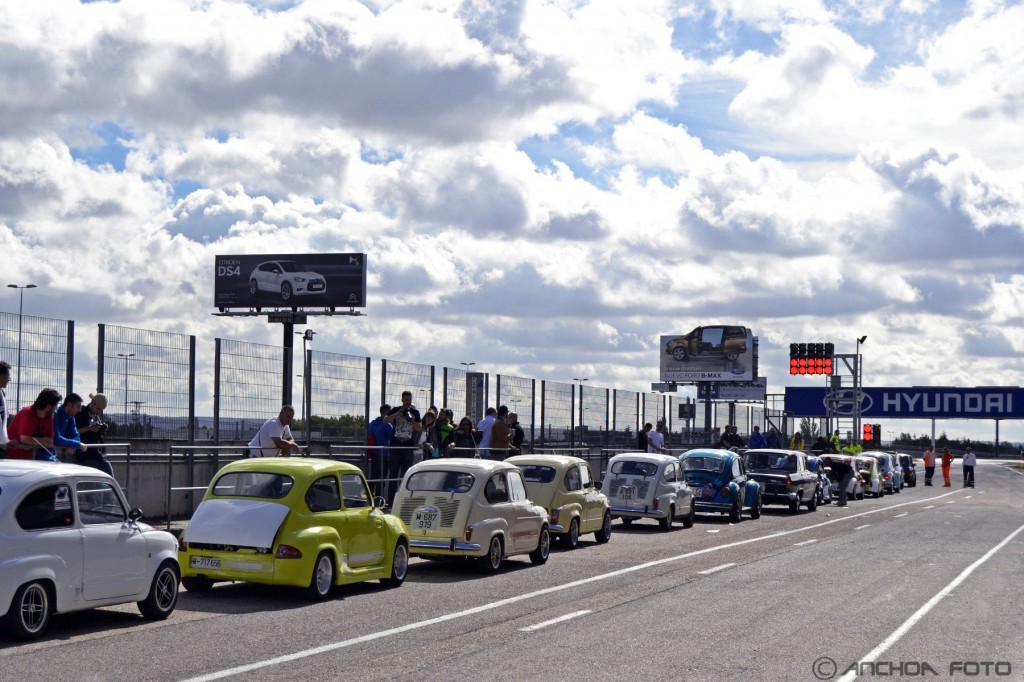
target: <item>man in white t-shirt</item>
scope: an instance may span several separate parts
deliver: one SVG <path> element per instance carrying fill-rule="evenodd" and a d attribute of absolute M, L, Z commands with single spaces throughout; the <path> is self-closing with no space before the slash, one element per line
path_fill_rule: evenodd
<path fill-rule="evenodd" d="M 976 463 L 976 457 L 969 446 L 962 458 L 963 472 L 963 487 L 974 487 L 974 471 Z"/>
<path fill-rule="evenodd" d="M 653 429 L 647 433 L 648 441 L 648 453 L 663 453 L 667 452 L 664 446 L 665 442 L 665 436 L 661 431 L 662 425 L 659 423 L 658 429 Z"/>
<path fill-rule="evenodd" d="M 300 452 L 300 446 L 294 441 L 289 426 L 294 416 L 294 407 L 285 404 L 277 417 L 269 420 L 264 423 L 249 444 L 249 457 L 271 457 L 280 454 L 286 456 L 293 452 Z"/>

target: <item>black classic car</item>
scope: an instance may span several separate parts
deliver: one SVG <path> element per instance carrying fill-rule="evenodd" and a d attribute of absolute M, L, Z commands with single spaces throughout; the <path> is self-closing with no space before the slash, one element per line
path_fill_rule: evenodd
<path fill-rule="evenodd" d="M 898 456 L 899 463 L 903 471 L 903 480 L 906 487 L 915 487 L 917 478 L 916 465 L 911 455 L 899 453 Z"/>
<path fill-rule="evenodd" d="M 787 504 L 791 512 L 797 513 L 801 505 L 806 505 L 811 512 L 817 509 L 819 476 L 808 468 L 807 454 L 802 452 L 778 449 L 756 449 L 746 451 L 743 455 L 745 466 L 751 478 L 759 482 L 762 487 L 763 504 Z"/>

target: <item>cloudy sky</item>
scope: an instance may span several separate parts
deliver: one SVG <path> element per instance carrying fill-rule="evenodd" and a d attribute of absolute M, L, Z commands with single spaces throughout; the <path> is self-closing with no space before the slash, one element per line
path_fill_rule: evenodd
<path fill-rule="evenodd" d="M 645 391 L 658 378 L 658 337 L 714 323 L 747 324 L 760 339 L 760 369 L 773 391 L 822 381 L 787 375 L 789 342 L 822 340 L 849 354 L 863 333 L 864 385 L 1024 385 L 1024 8 L 1019 2 L 915 0 L 629 0 L 309 0 L 304 2 L 207 0 L 35 1 L 0 3 L 0 242 L 9 281 L 35 282 L 30 312 L 47 317 L 276 343 L 281 329 L 253 321 L 212 317 L 214 255 L 241 253 L 366 252 L 369 265 L 367 317 L 316 320 L 317 349 L 448 366 L 471 360 L 488 372 L 560 380 L 587 375 L 592 385 Z M 1004 424 L 1002 435 L 1024 438 L 1024 425 Z M 17 311 L 13 290 L 0 309 Z"/>

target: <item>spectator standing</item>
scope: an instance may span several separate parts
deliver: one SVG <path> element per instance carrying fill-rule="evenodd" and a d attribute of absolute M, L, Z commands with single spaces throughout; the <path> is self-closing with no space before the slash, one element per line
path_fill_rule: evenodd
<path fill-rule="evenodd" d="M 782 439 L 780 433 L 776 428 L 772 427 L 769 431 L 766 437 L 766 447 L 771 448 L 778 449 L 782 447 Z"/>
<path fill-rule="evenodd" d="M 649 445 L 648 434 L 653 429 L 653 425 L 649 422 L 644 424 L 638 435 L 637 450 L 643 452 L 648 452 Z"/>
<path fill-rule="evenodd" d="M 512 435 L 510 443 L 511 449 L 511 454 L 517 455 L 522 453 L 522 445 L 525 440 L 525 433 L 518 420 L 518 415 L 514 412 L 510 412 L 508 416 L 509 425 Z"/>
<path fill-rule="evenodd" d="M 436 423 L 436 417 L 434 412 L 428 410 L 423 416 L 421 422 L 421 428 L 418 438 L 419 449 L 414 452 L 413 465 L 421 461 L 438 457 Z"/>
<path fill-rule="evenodd" d="M 759 426 L 755 425 L 750 436 L 749 448 L 764 448 L 768 447 L 768 442 L 763 433 L 761 433 Z"/>
<path fill-rule="evenodd" d="M 389 491 L 387 498 L 389 502 L 406 471 L 412 466 L 414 454 L 418 446 L 419 433 L 422 429 L 420 412 L 413 404 L 411 391 L 406 390 L 402 392 L 400 405 L 392 408 L 388 418 L 394 426 L 394 434 L 392 438 L 388 467 Z"/>
<path fill-rule="evenodd" d="M 790 442 L 790 449 L 800 451 L 804 451 L 804 440 L 803 435 L 801 431 L 797 431 Z"/>
<path fill-rule="evenodd" d="M 481 436 L 473 424 L 470 416 L 464 416 L 460 421 L 457 427 L 453 430 L 450 444 L 448 449 L 447 456 L 452 457 L 472 458 L 477 456 L 476 448 L 480 441 Z"/>
<path fill-rule="evenodd" d="M 839 452 L 842 446 L 840 436 L 840 430 L 836 428 L 829 440 L 829 443 L 833 452 Z"/>
<path fill-rule="evenodd" d="M 968 446 L 965 453 L 962 458 L 963 472 L 963 487 L 974 487 L 974 470 L 976 463 L 976 456 Z"/>
<path fill-rule="evenodd" d="M 724 428 L 719 443 L 719 447 L 723 449 L 727 449 L 731 446 L 729 445 L 730 440 L 732 425 L 728 423 Z"/>
<path fill-rule="evenodd" d="M 728 433 L 726 434 L 727 448 L 740 448 L 744 447 L 744 442 L 742 438 L 738 433 L 738 426 L 733 425 L 729 427 Z"/>
<path fill-rule="evenodd" d="M 511 444 L 511 430 L 508 425 L 507 421 L 508 417 L 508 407 L 504 405 L 498 406 L 496 417 L 491 428 L 490 451 L 490 459 L 499 460 L 503 460 L 508 457 Z"/>
<path fill-rule="evenodd" d="M 103 443 L 108 427 L 104 420 L 103 412 L 107 405 L 107 399 L 103 393 L 90 394 L 90 403 L 86 404 L 74 417 L 76 426 L 83 447 L 73 454 L 72 459 L 73 463 L 98 469 L 113 476 L 113 469 L 106 457 L 106 452 L 104 448 L 97 446 Z"/>
<path fill-rule="evenodd" d="M 390 452 L 389 448 L 393 435 L 394 427 L 388 418 L 392 407 L 388 404 L 382 404 L 379 409 L 379 415 L 371 421 L 368 427 L 367 440 L 369 445 L 371 439 L 375 448 L 369 452 L 372 462 L 376 462 L 376 467 L 371 463 L 371 478 L 385 479 L 387 475 L 389 456 Z M 379 488 L 376 492 L 386 495 L 386 485 L 383 490 Z"/>
<path fill-rule="evenodd" d="M 925 469 L 925 486 L 933 486 L 932 481 L 935 470 L 935 453 L 929 448 L 925 450 L 923 457 Z"/>
<path fill-rule="evenodd" d="M 83 400 L 80 395 L 71 392 L 54 414 L 54 440 L 56 452 L 59 460 L 62 453 L 65 461 L 71 460 L 76 452 L 88 447 L 83 445 L 76 424 L 76 415 L 81 412 Z"/>
<path fill-rule="evenodd" d="M 6 387 L 10 381 L 11 375 L 11 366 L 5 361 L 0 361 L 0 459 L 6 458 L 6 446 L 8 442 L 8 431 L 7 426 L 8 420 L 8 416 L 6 400 Z"/>
<path fill-rule="evenodd" d="M 944 450 L 941 461 L 941 466 L 944 479 L 944 487 L 951 487 L 950 468 L 954 460 L 954 457 L 948 448 L 944 448 Z"/>
<path fill-rule="evenodd" d="M 33 403 L 21 409 L 13 419 L 8 430 L 10 441 L 7 448 L 8 457 L 12 459 L 51 461 L 56 461 L 56 456 L 53 451 L 54 421 L 53 416 L 63 396 L 53 388 L 44 388 Z"/>
<path fill-rule="evenodd" d="M 652 453 L 666 453 L 664 434 L 660 431 L 656 429 L 651 429 L 648 433 L 648 445 L 647 452 Z"/>
<path fill-rule="evenodd" d="M 292 452 L 299 452 L 302 448 L 294 441 L 290 428 L 290 424 L 294 417 L 294 407 L 285 404 L 281 409 L 277 417 L 268 420 L 262 425 L 249 444 L 249 457 L 270 457 L 278 455 L 288 456 Z"/>
<path fill-rule="evenodd" d="M 826 453 L 832 451 L 831 448 L 830 442 L 826 440 L 824 436 L 819 436 L 815 443 L 810 448 L 811 452 L 820 453 Z"/>
<path fill-rule="evenodd" d="M 480 455 L 486 459 L 489 455 L 489 449 L 491 445 L 491 436 L 494 423 L 496 420 L 497 410 L 493 407 L 488 407 L 485 412 L 485 416 L 477 425 L 477 429 L 481 435 L 479 443 L 480 451 Z"/>
<path fill-rule="evenodd" d="M 442 408 L 439 412 L 435 428 L 437 435 L 438 456 L 442 456 L 450 442 L 452 433 L 456 427 L 453 423 L 453 414 L 451 410 L 447 408 Z"/>

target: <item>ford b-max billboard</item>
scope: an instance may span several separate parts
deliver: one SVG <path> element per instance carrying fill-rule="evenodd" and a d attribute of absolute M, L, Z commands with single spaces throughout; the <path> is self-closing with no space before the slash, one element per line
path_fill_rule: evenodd
<path fill-rule="evenodd" d="M 741 381 L 753 381 L 753 333 L 745 326 L 725 325 L 699 326 L 683 336 L 661 336 L 660 380 L 664 382 Z"/>
<path fill-rule="evenodd" d="M 366 259 L 363 253 L 334 253 L 330 254 L 286 254 L 215 256 L 215 306 L 222 309 L 233 308 L 249 308 L 300 307 L 304 308 L 365 307 L 366 291 Z"/>

